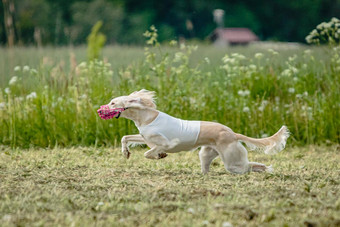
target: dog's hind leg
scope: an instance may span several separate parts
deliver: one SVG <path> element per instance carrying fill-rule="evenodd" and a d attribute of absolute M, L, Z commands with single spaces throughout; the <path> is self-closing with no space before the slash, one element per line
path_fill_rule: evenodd
<path fill-rule="evenodd" d="M 242 144 L 236 141 L 235 141 L 228 144 L 224 144 L 224 143 L 218 145 L 217 148 L 220 156 L 222 160 L 227 171 L 240 174 L 245 173 L 249 171 L 249 162 L 247 156 L 247 151 Z"/>
<path fill-rule="evenodd" d="M 212 148 L 210 147 L 204 146 L 200 148 L 199 155 L 199 156 L 201 164 L 201 169 L 203 174 L 207 174 L 209 172 L 209 168 L 212 161 L 218 156 L 218 152 Z"/>
<path fill-rule="evenodd" d="M 141 135 L 137 134 L 135 135 L 131 135 L 123 136 L 121 140 L 122 147 L 122 151 L 123 155 L 127 158 L 129 158 L 131 153 L 130 154 L 129 147 L 127 147 L 131 144 L 145 144 L 144 138 Z"/>

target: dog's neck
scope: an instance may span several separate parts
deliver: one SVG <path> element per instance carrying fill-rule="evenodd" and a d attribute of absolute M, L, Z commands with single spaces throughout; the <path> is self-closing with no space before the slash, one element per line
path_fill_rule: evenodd
<path fill-rule="evenodd" d="M 130 108 L 123 112 L 122 113 L 121 117 L 123 117 L 131 120 L 135 123 L 137 127 L 140 127 L 146 125 L 150 123 L 158 116 L 159 113 L 160 112 L 155 109 L 147 108 L 148 109 Z"/>

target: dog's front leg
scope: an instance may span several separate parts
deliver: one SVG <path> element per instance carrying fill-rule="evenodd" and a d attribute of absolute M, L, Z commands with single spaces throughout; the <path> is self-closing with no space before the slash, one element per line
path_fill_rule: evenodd
<path fill-rule="evenodd" d="M 165 151 L 164 152 L 164 148 L 157 146 L 154 147 L 148 151 L 144 153 L 144 156 L 149 159 L 161 159 L 167 157 L 167 155 Z"/>
<path fill-rule="evenodd" d="M 129 158 L 131 153 L 130 154 L 129 147 L 127 147 L 131 144 L 135 143 L 140 144 L 145 144 L 145 142 L 142 136 L 138 134 L 134 135 L 131 135 L 123 136 L 121 140 L 122 147 L 122 151 L 123 155 L 127 158 Z"/>

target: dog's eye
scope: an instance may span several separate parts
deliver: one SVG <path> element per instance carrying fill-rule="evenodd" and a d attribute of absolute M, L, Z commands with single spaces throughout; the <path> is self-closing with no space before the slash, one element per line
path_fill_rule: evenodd
<path fill-rule="evenodd" d="M 115 105 L 116 104 L 112 102 L 111 105 Z"/>

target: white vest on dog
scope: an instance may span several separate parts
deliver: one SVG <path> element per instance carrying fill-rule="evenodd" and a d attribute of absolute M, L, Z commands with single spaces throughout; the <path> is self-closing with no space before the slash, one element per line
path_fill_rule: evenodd
<path fill-rule="evenodd" d="M 150 123 L 144 126 L 138 127 L 140 133 L 143 137 L 156 145 L 160 145 L 166 147 L 166 151 L 170 153 L 188 150 L 191 150 L 196 143 L 200 132 L 200 121 L 189 121 L 176 118 L 162 112 L 159 112 L 158 116 Z M 157 138 L 157 136 L 163 137 L 165 142 L 164 142 Z"/>

